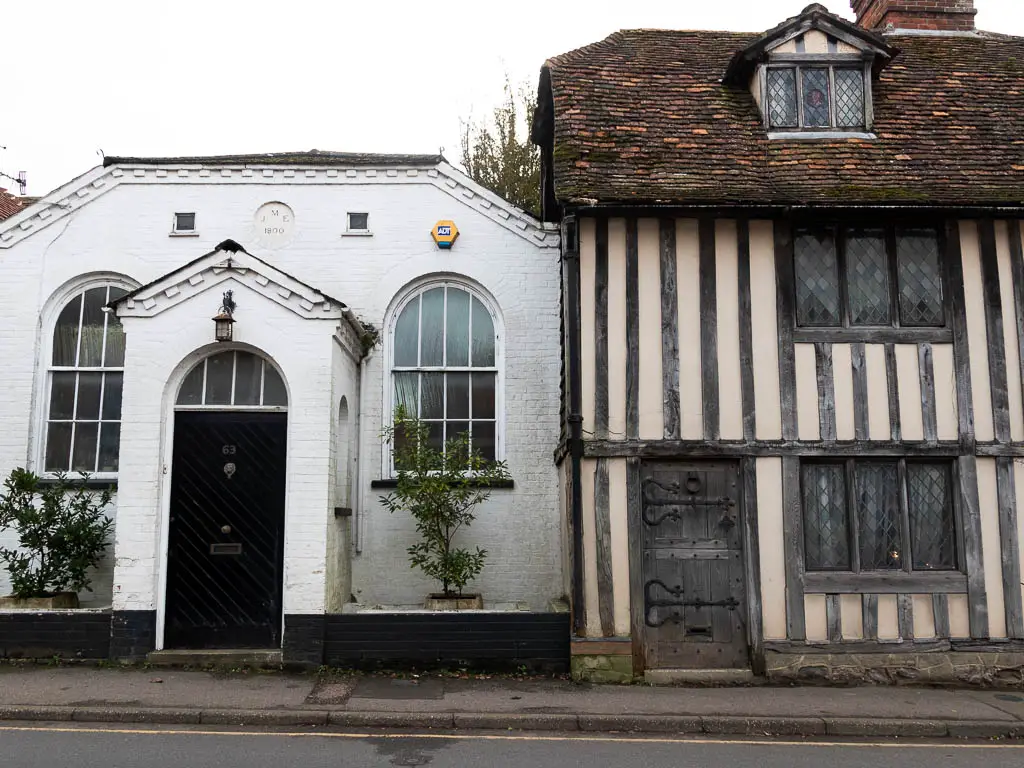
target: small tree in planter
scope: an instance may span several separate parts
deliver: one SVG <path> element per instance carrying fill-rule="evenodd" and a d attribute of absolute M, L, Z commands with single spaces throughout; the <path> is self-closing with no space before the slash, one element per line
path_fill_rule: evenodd
<path fill-rule="evenodd" d="M 60 473 L 55 483 L 42 485 L 40 476 L 19 467 L 11 472 L 0 495 L 0 529 L 11 528 L 18 533 L 18 548 L 0 548 L 0 559 L 10 576 L 14 598 L 23 601 L 38 598 L 63 598 L 54 602 L 52 607 L 77 607 L 77 592 L 91 590 L 88 571 L 99 563 L 109 543 L 109 535 L 113 524 L 104 511 L 113 497 L 110 490 L 96 491 L 88 489 L 85 482 L 73 482 Z"/>
<path fill-rule="evenodd" d="M 454 539 L 461 528 L 470 526 L 476 517 L 475 508 L 491 496 L 488 488 L 509 478 L 505 463 L 486 459 L 477 451 L 470 451 L 469 435 L 462 433 L 447 439 L 442 450 L 430 444 L 430 425 L 407 414 L 403 407 L 396 409 L 393 425 L 384 431 L 384 439 L 393 448 L 398 488 L 391 494 L 380 499 L 389 512 L 408 511 L 415 520 L 420 541 L 408 548 L 410 564 L 441 584 L 443 592 L 429 597 L 428 605 L 450 608 L 481 607 L 480 596 L 463 596 L 464 587 L 481 573 L 487 554 L 486 550 L 478 547 L 474 551 L 455 546 Z"/>

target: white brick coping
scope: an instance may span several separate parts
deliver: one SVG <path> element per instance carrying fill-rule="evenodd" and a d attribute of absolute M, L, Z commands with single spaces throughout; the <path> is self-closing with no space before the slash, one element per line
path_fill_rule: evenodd
<path fill-rule="evenodd" d="M 539 221 L 478 184 L 448 163 L 442 162 L 434 166 L 354 166 L 350 167 L 303 165 L 214 165 L 192 164 L 98 166 L 56 189 L 22 211 L 0 223 L 0 250 L 6 249 L 70 215 L 91 201 L 122 185 L 173 184 L 257 185 L 318 185 L 373 184 L 384 185 L 425 184 L 433 186 L 534 245 L 543 248 L 558 248 L 560 239 L 558 225 Z"/>

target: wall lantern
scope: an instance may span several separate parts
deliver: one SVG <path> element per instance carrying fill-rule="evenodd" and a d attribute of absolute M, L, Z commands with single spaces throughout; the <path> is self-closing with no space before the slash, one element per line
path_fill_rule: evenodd
<path fill-rule="evenodd" d="M 236 305 L 233 299 L 233 292 L 229 290 L 223 294 L 223 299 L 220 311 L 216 316 L 212 318 L 215 324 L 215 340 L 219 342 L 224 342 L 231 341 L 233 337 L 233 325 L 235 322 L 233 315 Z"/>

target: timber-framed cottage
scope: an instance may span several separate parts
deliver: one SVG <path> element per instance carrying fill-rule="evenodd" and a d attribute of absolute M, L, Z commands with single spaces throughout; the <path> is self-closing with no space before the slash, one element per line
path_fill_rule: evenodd
<path fill-rule="evenodd" d="M 765 671 L 771 678 L 961 678 L 1018 672 L 1024 659 L 1019 502 L 1024 489 L 1024 266 L 1020 222 L 1024 209 L 1024 39 L 975 30 L 973 0 L 852 0 L 856 23 L 815 4 L 766 33 L 628 30 L 545 62 L 533 135 L 542 152 L 543 218 L 563 225 L 563 438 L 558 453 L 571 566 L 574 670 L 580 678 L 733 676 Z"/>

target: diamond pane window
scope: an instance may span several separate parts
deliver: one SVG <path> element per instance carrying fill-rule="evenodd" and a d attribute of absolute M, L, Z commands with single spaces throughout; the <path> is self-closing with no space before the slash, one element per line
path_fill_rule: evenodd
<path fill-rule="evenodd" d="M 897 259 L 899 279 L 899 303 L 901 324 L 909 326 L 932 326 L 943 325 L 944 317 L 942 302 L 942 282 L 939 267 L 939 248 L 936 232 L 928 230 L 905 230 L 897 233 Z"/>
<path fill-rule="evenodd" d="M 845 496 L 845 482 L 843 464 L 808 464 L 803 467 L 802 486 L 806 567 L 810 570 L 845 570 L 850 568 L 850 554 Z"/>
<path fill-rule="evenodd" d="M 798 114 L 796 80 L 796 70 L 792 68 L 768 69 L 767 78 L 767 83 L 769 110 L 769 123 L 771 127 L 786 128 L 794 128 L 798 126 Z"/>
<path fill-rule="evenodd" d="M 803 123 L 805 127 L 827 127 L 831 126 L 829 78 L 829 70 L 825 68 L 804 68 L 802 71 Z"/>
<path fill-rule="evenodd" d="M 816 62 L 786 66 L 770 65 L 766 72 L 766 121 L 770 129 L 841 130 L 864 130 L 866 126 L 866 104 L 868 90 L 863 69 L 833 66 Z"/>
<path fill-rule="evenodd" d="M 122 387 L 126 336 L 116 313 L 103 311 L 104 306 L 128 293 L 123 287 L 103 285 L 85 289 L 68 302 L 59 314 L 53 333 L 46 431 L 44 446 L 43 467 L 46 472 L 116 473 L 118 469 Z"/>
<path fill-rule="evenodd" d="M 907 467 L 908 498 L 913 566 L 915 570 L 929 570 L 956 569 L 957 563 L 949 469 L 946 465 L 909 463 Z"/>
<path fill-rule="evenodd" d="M 952 496 L 951 467 L 950 463 L 928 463 L 900 460 L 848 460 L 829 463 L 807 463 L 802 466 L 802 514 L 804 527 L 805 565 L 808 570 L 847 570 L 855 573 L 870 572 L 909 573 L 917 571 L 954 570 L 958 568 L 958 545 Z M 851 477 L 853 487 L 848 499 L 847 478 Z M 851 532 L 856 546 L 851 545 Z"/>
<path fill-rule="evenodd" d="M 452 283 L 429 285 L 415 292 L 398 314 L 392 335 L 393 407 L 403 406 L 407 412 L 428 423 L 433 447 L 440 450 L 446 441 L 463 432 L 469 432 L 471 448 L 490 460 L 496 458 L 498 370 L 496 363 L 497 340 L 494 317 L 479 296 L 464 286 Z"/>
<path fill-rule="evenodd" d="M 850 305 L 850 321 L 852 325 L 890 325 L 888 274 L 884 233 L 878 229 L 850 233 L 846 241 L 846 258 L 849 301 Z"/>
<path fill-rule="evenodd" d="M 860 556 L 862 570 L 901 569 L 903 552 L 897 471 L 897 465 L 893 462 L 880 463 L 862 463 L 857 465 L 855 471 L 855 494 L 854 503 L 858 507 Z"/>
<path fill-rule="evenodd" d="M 815 327 L 943 327 L 945 323 L 943 304 L 943 281 L 940 268 L 938 231 L 934 229 L 903 230 L 891 226 L 872 228 L 827 225 L 814 228 L 796 229 L 794 240 L 794 270 L 797 325 Z"/>
<path fill-rule="evenodd" d="M 855 69 L 836 69 L 834 73 L 836 112 L 836 122 L 838 127 L 845 128 L 863 127 L 865 123 L 864 96 L 864 80 L 862 71 Z"/>
<path fill-rule="evenodd" d="M 799 232 L 794 242 L 797 320 L 802 326 L 835 326 L 840 324 L 840 298 L 838 265 L 834 238 L 830 232 Z"/>

